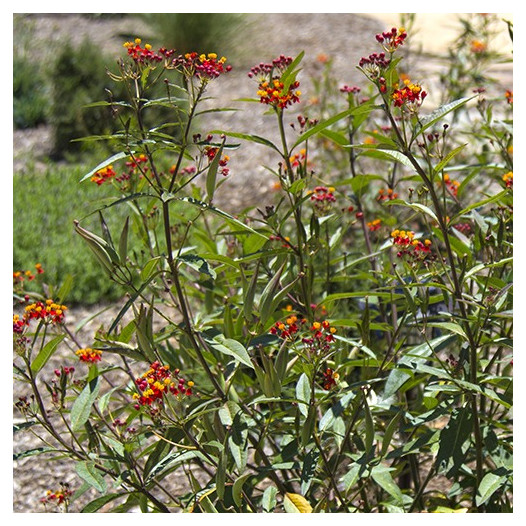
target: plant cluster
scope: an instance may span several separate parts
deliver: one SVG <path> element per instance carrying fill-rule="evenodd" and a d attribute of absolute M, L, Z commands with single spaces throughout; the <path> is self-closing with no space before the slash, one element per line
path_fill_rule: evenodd
<path fill-rule="evenodd" d="M 512 196 L 512 102 L 504 90 L 493 97 L 479 92 L 450 101 L 431 111 L 426 85 L 400 73 L 400 51 L 412 38 L 403 28 L 392 28 L 371 39 L 371 54 L 359 61 L 364 86 L 339 88 L 329 81 L 330 62 L 324 60 L 326 81 L 317 83 L 319 101 L 331 89 L 319 115 L 293 114 L 301 104 L 305 84 L 299 75 L 304 54 L 258 64 L 246 74 L 257 82 L 248 104 L 274 115 L 279 141 L 237 130 L 194 131 L 194 119 L 218 108 L 200 110 L 209 85 L 229 73 L 228 60 L 213 53 L 179 53 L 163 47 L 156 51 L 139 39 L 125 44 L 126 54 L 110 77 L 128 93 L 126 100 L 109 102 L 122 127 L 107 139 L 115 152 L 83 176 L 81 185 L 114 191 L 93 210 L 101 222 L 97 230 L 75 220 L 75 228 L 108 280 L 127 293 L 115 320 L 97 330 L 89 347 L 80 344 L 68 324 L 67 283 L 50 298 L 19 290 L 15 297 L 14 337 L 16 382 L 25 383 L 29 392 L 14 404 L 24 420 L 15 428 L 45 436 L 46 448 L 21 452 L 72 458 L 82 486 L 49 492 L 42 502 L 70 507 L 90 486 L 100 493 L 82 511 L 139 509 L 144 512 L 512 512 Z M 269 200 L 233 216 L 214 205 L 215 190 L 232 175 L 225 165 L 247 141 L 269 150 Z M 142 117 L 147 108 L 166 108 L 179 119 L 148 125 Z M 124 207 L 128 215 L 116 228 L 105 217 Z M 60 355 L 60 364 L 49 381 L 48 362 Z M 150 98 L 158 82 L 164 86 L 164 97 Z M 141 250 L 131 250 L 131 238 L 141 242 Z"/>

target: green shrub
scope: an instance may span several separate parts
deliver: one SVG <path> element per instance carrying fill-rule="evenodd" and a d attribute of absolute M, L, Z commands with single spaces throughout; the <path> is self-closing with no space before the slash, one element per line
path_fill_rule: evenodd
<path fill-rule="evenodd" d="M 62 159 L 68 154 L 78 154 L 90 147 L 82 142 L 74 142 L 78 138 L 94 135 L 99 135 L 111 132 L 114 127 L 111 111 L 108 106 L 93 107 L 85 108 L 89 104 L 108 99 L 108 93 L 111 83 L 106 71 L 107 66 L 112 62 L 102 55 L 99 48 L 95 47 L 90 42 L 86 41 L 77 48 L 68 43 L 64 45 L 55 62 L 51 72 L 52 91 L 51 122 L 54 128 L 53 137 L 54 142 L 52 157 L 56 159 Z M 113 94 L 118 99 L 120 94 Z"/>
<path fill-rule="evenodd" d="M 46 122 L 48 116 L 47 111 L 49 100 L 49 95 L 44 75 L 35 64 L 30 61 L 29 59 L 15 56 L 13 59 L 13 115 L 14 127 L 18 129 L 31 128 L 37 126 Z"/>
<path fill-rule="evenodd" d="M 156 39 L 168 48 L 173 48 L 182 53 L 193 51 L 201 52 L 213 50 L 219 53 L 231 55 L 236 52 L 238 40 L 244 19 L 242 14 L 230 13 L 148 13 L 140 15 L 151 25 Z"/>

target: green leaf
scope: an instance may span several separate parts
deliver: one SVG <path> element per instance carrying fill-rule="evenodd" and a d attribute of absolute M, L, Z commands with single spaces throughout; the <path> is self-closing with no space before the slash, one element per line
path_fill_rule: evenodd
<path fill-rule="evenodd" d="M 462 210 L 453 216 L 450 220 L 450 224 L 452 224 L 459 219 L 464 215 L 472 210 L 476 209 L 488 204 L 498 201 L 502 198 L 508 195 L 508 190 L 504 190 L 498 194 L 478 202 L 472 204 Z"/>
<path fill-rule="evenodd" d="M 347 109 L 328 119 L 319 123 L 305 131 L 296 141 L 291 147 L 290 151 L 294 150 L 297 146 L 304 142 L 309 138 L 314 135 L 321 132 L 333 124 L 349 116 L 354 114 L 358 114 L 366 111 L 365 109 L 359 106 L 353 108 Z M 337 136 L 329 134 L 328 137 L 332 139 Z M 341 136 L 338 140 L 342 141 Z M 369 107 L 367 111 L 370 111 Z"/>
<path fill-rule="evenodd" d="M 208 210 L 216 215 L 220 217 L 232 227 L 240 228 L 244 231 L 249 232 L 263 238 L 268 241 L 268 237 L 261 233 L 253 229 L 238 219 L 235 218 L 226 212 L 192 197 L 177 197 L 172 194 L 166 193 L 162 195 L 162 200 L 166 202 L 174 199 L 188 203 L 203 210 Z"/>
<path fill-rule="evenodd" d="M 486 503 L 495 492 L 506 482 L 507 478 L 505 475 L 498 475 L 489 471 L 483 478 L 477 490 L 476 501 L 476 505 L 480 506 Z"/>
<path fill-rule="evenodd" d="M 296 397 L 299 402 L 298 404 L 298 408 L 303 415 L 303 416 L 307 417 L 309 409 L 311 398 L 311 387 L 309 379 L 306 373 L 302 373 L 297 382 L 296 387 Z"/>
<path fill-rule="evenodd" d="M 464 443 L 470 439 L 473 427 L 473 414 L 469 405 L 461 408 L 453 410 L 452 415 L 446 427 L 440 431 L 439 440 L 439 447 L 436 459 L 438 465 L 443 469 L 447 469 L 451 466 L 447 474 L 448 477 L 453 476 L 463 464 L 466 454 L 463 449 Z"/>
<path fill-rule="evenodd" d="M 209 133 L 214 134 L 222 134 L 227 136 L 236 138 L 264 145 L 269 147 L 273 149 L 277 152 L 281 154 L 280 150 L 269 140 L 259 136 L 242 133 L 225 131 L 223 130 L 214 130 Z"/>
<path fill-rule="evenodd" d="M 320 432 L 329 429 L 333 423 L 335 419 L 340 417 L 351 401 L 355 398 L 355 394 L 353 392 L 349 392 L 344 395 L 339 401 L 326 411 L 326 412 L 322 417 L 319 423 L 319 428 Z"/>
<path fill-rule="evenodd" d="M 373 449 L 374 437 L 374 423 L 372 415 L 365 393 L 363 393 L 364 407 L 365 434 L 365 441 L 364 439 L 365 447 L 365 452 L 368 456 Z"/>
<path fill-rule="evenodd" d="M 372 468 L 371 472 L 371 476 L 375 482 L 398 502 L 398 503 L 403 504 L 403 495 L 400 489 L 395 482 L 391 475 L 392 468 L 387 467 L 382 465 L 377 465 Z"/>
<path fill-rule="evenodd" d="M 76 471 L 80 478 L 86 482 L 100 493 L 106 493 L 106 483 L 104 478 L 102 472 L 95 467 L 94 462 L 86 461 L 82 461 L 77 463 L 75 467 Z"/>
<path fill-rule="evenodd" d="M 456 148 L 448 153 L 444 158 L 444 159 L 437 164 L 434 168 L 434 173 L 438 174 L 443 170 L 452 158 L 463 150 L 466 145 L 467 147 L 467 143 L 462 145 L 461 145 Z"/>
<path fill-rule="evenodd" d="M 276 496 L 278 491 L 275 486 L 268 486 L 265 490 L 262 497 L 261 504 L 264 512 L 269 513 L 273 512 L 276 505 Z"/>
<path fill-rule="evenodd" d="M 414 166 L 411 162 L 408 157 L 401 153 L 395 150 L 380 149 L 376 148 L 372 148 L 367 145 L 353 145 L 353 147 L 358 148 L 363 148 L 361 155 L 378 159 L 385 160 L 389 160 L 393 161 L 398 162 L 410 168 L 414 169 Z"/>
<path fill-rule="evenodd" d="M 320 455 L 319 451 L 316 449 L 311 449 L 306 455 L 303 462 L 301 475 L 300 479 L 301 483 L 301 491 L 304 496 L 307 492 L 315 475 L 318 462 Z"/>
<path fill-rule="evenodd" d="M 250 357 L 245 347 L 239 342 L 233 339 L 225 338 L 224 335 L 216 335 L 213 339 L 207 338 L 205 334 L 205 341 L 214 349 L 222 353 L 233 357 L 241 363 L 253 369 L 255 369 L 250 359 Z"/>
<path fill-rule="evenodd" d="M 125 223 L 119 239 L 119 251 L 118 251 L 121 262 L 126 262 L 127 254 L 128 239 L 129 223 L 129 217 L 126 217 Z"/>
<path fill-rule="evenodd" d="M 31 370 L 35 375 L 41 370 L 57 349 L 59 344 L 64 340 L 65 336 L 66 335 L 62 334 L 54 338 L 48 342 L 44 346 L 37 355 L 31 364 Z"/>
<path fill-rule="evenodd" d="M 248 478 L 252 476 L 251 472 L 246 474 L 242 475 L 236 479 L 233 485 L 232 490 L 232 495 L 234 502 L 236 506 L 241 507 L 242 503 L 242 496 L 243 486 L 245 482 Z"/>
<path fill-rule="evenodd" d="M 65 278 L 60 288 L 55 296 L 55 302 L 62 304 L 65 300 L 73 287 L 74 279 L 72 275 L 68 274 Z"/>
<path fill-rule="evenodd" d="M 24 422 L 13 424 L 13 434 L 33 426 L 34 425 L 35 425 L 39 423 L 35 421 L 26 421 L 28 422 Z"/>
<path fill-rule="evenodd" d="M 209 263 L 203 257 L 193 254 L 183 254 L 176 259 L 186 264 L 192 268 L 200 273 L 205 274 L 214 280 L 216 277 L 216 273 Z"/>
<path fill-rule="evenodd" d="M 439 328 L 443 330 L 457 334 L 463 338 L 464 338 L 467 342 L 468 338 L 463 328 L 459 325 L 455 323 L 451 322 L 432 322 L 428 323 L 428 327 L 434 327 Z"/>
<path fill-rule="evenodd" d="M 143 282 L 147 282 L 152 279 L 156 272 L 157 268 L 158 262 L 162 259 L 161 256 L 156 256 L 148 261 L 144 266 L 141 272 L 141 279 Z"/>
<path fill-rule="evenodd" d="M 456 337 L 448 334 L 434 339 L 412 348 L 405 351 L 403 356 L 398 362 L 397 367 L 391 371 L 387 379 L 384 390 L 383 398 L 386 399 L 393 395 L 405 384 L 408 379 L 412 377 L 412 369 L 415 363 L 424 363 L 429 356 L 448 346 Z M 410 368 L 409 371 L 406 367 Z"/>
<path fill-rule="evenodd" d="M 111 493 L 98 498 L 88 503 L 79 513 L 93 513 L 95 512 L 108 503 L 122 496 L 129 495 L 126 493 Z"/>
<path fill-rule="evenodd" d="M 221 145 L 215 154 L 213 159 L 209 166 L 207 173 L 206 182 L 206 188 L 208 201 L 211 203 L 213 199 L 214 194 L 216 187 L 216 182 L 217 174 L 224 146 L 224 138 Z"/>
<path fill-rule="evenodd" d="M 99 376 L 95 378 L 88 383 L 87 383 L 83 390 L 75 401 L 71 409 L 70 418 L 73 432 L 81 429 L 89 418 L 92 406 L 98 395 L 100 387 Z"/>
<path fill-rule="evenodd" d="M 168 471 L 174 469 L 182 463 L 195 458 L 199 458 L 205 462 L 209 462 L 201 452 L 194 450 L 188 450 L 184 451 L 176 451 L 170 454 L 165 457 L 153 467 L 143 483 L 147 486 L 157 477 L 167 474 Z"/>
<path fill-rule="evenodd" d="M 37 447 L 39 448 L 35 448 L 16 453 L 13 454 L 13 461 L 15 461 L 31 456 L 42 454 L 42 453 L 53 452 L 58 451 L 54 448 L 48 447 Z"/>
<path fill-rule="evenodd" d="M 470 100 L 476 97 L 476 96 L 465 97 L 454 101 L 444 105 L 435 110 L 431 114 L 421 118 L 412 136 L 415 137 L 439 121 L 446 115 L 451 112 L 457 109 L 465 104 Z"/>
<path fill-rule="evenodd" d="M 382 457 L 386 455 L 392 438 L 394 434 L 398 427 L 399 422 L 402 414 L 402 412 L 398 412 L 389 423 L 386 428 L 383 438 L 382 442 L 381 453 L 380 453 Z"/>

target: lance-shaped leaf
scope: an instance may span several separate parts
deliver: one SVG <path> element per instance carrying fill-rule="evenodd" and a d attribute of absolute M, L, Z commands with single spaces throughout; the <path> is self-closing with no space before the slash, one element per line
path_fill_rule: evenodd
<path fill-rule="evenodd" d="M 71 409 L 70 417 L 72 430 L 77 431 L 82 428 L 89 418 L 92 406 L 98 395 L 100 386 L 99 381 L 99 375 L 95 378 L 88 383 L 87 383 L 83 390 L 75 401 Z"/>
<path fill-rule="evenodd" d="M 38 373 L 44 366 L 51 357 L 65 337 L 65 335 L 60 335 L 47 342 L 41 350 L 37 355 L 31 364 L 31 369 L 34 374 Z"/>
<path fill-rule="evenodd" d="M 96 468 L 94 462 L 87 461 L 83 461 L 77 463 L 75 467 L 76 471 L 80 478 L 86 482 L 100 493 L 105 493 L 106 489 L 106 482 L 103 475 L 101 471 Z"/>
<path fill-rule="evenodd" d="M 435 110 L 431 114 L 421 118 L 412 136 L 415 137 L 419 134 L 424 132 L 427 129 L 435 124 L 439 121 L 446 115 L 455 110 L 459 108 L 475 97 L 476 96 L 465 97 L 454 101 L 444 105 Z"/>

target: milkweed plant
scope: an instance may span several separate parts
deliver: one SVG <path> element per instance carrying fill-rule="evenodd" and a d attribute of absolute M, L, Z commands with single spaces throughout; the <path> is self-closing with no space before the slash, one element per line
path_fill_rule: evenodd
<path fill-rule="evenodd" d="M 355 64 L 361 79 L 358 86 L 336 85 L 328 57 L 318 57 L 322 71 L 311 85 L 299 74 L 305 53 L 260 62 L 247 72 L 246 82 L 253 86 L 253 97 L 242 101 L 249 111 L 270 114 L 269 130 L 206 129 L 208 114 L 228 109 L 215 107 L 206 93 L 211 83 L 220 84 L 232 68 L 227 59 L 213 52 L 183 54 L 136 40 L 125 43 L 123 57 L 109 77 L 125 87 L 126 100 L 106 100 L 120 126 L 114 135 L 89 139 L 108 141 L 115 154 L 96 163 L 79 184 L 112 186 L 114 196 L 93 206 L 101 229 L 88 232 L 80 217 L 71 228 L 85 241 L 87 257 L 96 257 L 102 273 L 122 289 L 122 301 L 112 322 L 97 328 L 88 347 L 79 343 L 77 329 L 69 323 L 67 298 L 71 277 L 56 287 L 44 283 L 44 268 L 15 272 L 13 329 L 15 383 L 24 394 L 15 400 L 15 432 L 36 434 L 44 445 L 14 456 L 72 460 L 78 483 L 44 488 L 36 498 L 49 511 L 71 511 L 79 500 L 82 511 L 313 513 L 512 512 L 512 354 L 513 91 L 468 84 L 464 97 L 450 98 L 446 84 L 437 87 L 417 70 L 406 69 L 403 56 L 412 34 L 397 26 L 370 38 L 370 53 Z M 249 146 L 267 151 L 268 200 L 234 213 L 218 208 L 216 191 L 229 179 L 250 187 L 250 175 L 232 171 L 229 160 Z M 496 59 L 484 45 L 484 35 L 465 41 L 462 57 L 488 66 Z M 111 232 L 105 219 L 118 207 L 127 210 L 127 220 Z M 152 127 L 145 125 L 150 110 L 166 119 Z"/>

